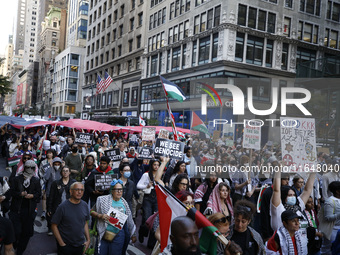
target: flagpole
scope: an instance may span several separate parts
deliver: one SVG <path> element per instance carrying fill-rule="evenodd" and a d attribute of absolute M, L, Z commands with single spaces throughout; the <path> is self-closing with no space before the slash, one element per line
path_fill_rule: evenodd
<path fill-rule="evenodd" d="M 184 205 L 182 201 L 181 201 L 165 187 L 163 186 L 158 182 L 155 183 L 161 188 L 169 195 L 178 202 L 181 206 L 185 208 L 187 212 L 191 209 L 191 208 Z M 217 232 L 218 236 L 217 237 L 224 245 L 228 245 L 229 241 L 218 231 Z M 240 255 L 238 252 L 237 255 Z"/>

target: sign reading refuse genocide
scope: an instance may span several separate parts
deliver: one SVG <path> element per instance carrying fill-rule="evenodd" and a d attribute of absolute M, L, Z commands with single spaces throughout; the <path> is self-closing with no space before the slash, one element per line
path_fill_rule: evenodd
<path fill-rule="evenodd" d="M 117 174 L 107 175 L 96 174 L 95 176 L 94 174 L 95 182 L 95 190 L 106 190 L 110 189 L 110 185 L 113 179 L 116 178 L 117 180 L 118 176 Z"/>
<path fill-rule="evenodd" d="M 153 149 L 149 147 L 139 147 L 138 150 L 138 154 L 139 154 L 138 158 L 143 159 L 152 159 Z"/>
<path fill-rule="evenodd" d="M 110 149 L 112 150 L 108 150 L 104 151 L 106 157 L 107 155 L 111 160 L 112 161 L 119 161 L 124 157 L 120 154 L 120 150 L 118 149 Z"/>
<path fill-rule="evenodd" d="M 154 151 L 154 156 L 157 157 L 163 156 L 167 156 L 173 159 L 182 159 L 184 154 L 184 143 L 166 139 L 158 139 L 160 138 L 156 139 L 156 143 Z"/>
<path fill-rule="evenodd" d="M 93 140 L 93 134 L 81 133 L 76 133 L 75 143 L 86 144 L 87 144 L 91 145 Z"/>

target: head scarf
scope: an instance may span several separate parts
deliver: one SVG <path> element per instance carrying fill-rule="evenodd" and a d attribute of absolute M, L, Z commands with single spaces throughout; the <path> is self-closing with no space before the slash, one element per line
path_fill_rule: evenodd
<path fill-rule="evenodd" d="M 36 166 L 35 162 L 33 160 L 29 160 L 25 162 L 24 172 L 23 170 L 22 174 L 25 178 L 23 185 L 26 189 L 27 188 L 29 187 L 31 178 L 35 175 L 35 171 L 34 170 Z"/>
<path fill-rule="evenodd" d="M 22 154 L 19 162 L 18 165 L 16 172 L 16 176 L 17 176 L 23 173 L 24 169 L 24 165 L 23 158 L 25 156 L 30 156 L 32 161 L 33 159 L 32 154 L 28 152 L 25 152 L 23 155 Z M 37 178 L 38 174 L 38 167 L 35 163 L 36 170 L 35 168 L 35 175 Z"/>
<path fill-rule="evenodd" d="M 212 213 L 221 212 L 222 212 L 222 206 L 221 206 L 219 184 L 217 184 L 210 195 L 209 199 L 207 203 L 207 208 L 212 208 L 210 209 L 214 212 Z M 229 189 L 228 196 L 225 201 L 226 204 L 229 210 L 232 217 L 233 217 L 233 211 L 232 202 L 230 196 L 230 187 Z"/>

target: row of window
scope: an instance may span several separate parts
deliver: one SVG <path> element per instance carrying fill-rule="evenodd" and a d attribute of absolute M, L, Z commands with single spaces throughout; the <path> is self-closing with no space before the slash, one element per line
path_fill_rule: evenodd
<path fill-rule="evenodd" d="M 171 28 L 169 28 L 168 39 L 168 44 L 171 44 L 184 39 L 185 37 L 186 39 L 189 35 L 189 20 L 187 20 Z"/>
<path fill-rule="evenodd" d="M 94 26 L 93 29 L 88 31 L 88 40 L 95 37 L 96 33 L 98 35 L 102 31 L 105 31 L 105 28 L 110 27 L 111 23 L 111 14 L 110 14 L 107 19 L 108 22 L 106 26 L 106 19 L 103 19 L 102 22 L 97 24 L 97 26 Z M 135 26 L 135 19 L 136 18 L 132 17 L 129 22 L 129 31 L 130 31 L 134 30 Z M 137 27 L 139 27 L 142 25 L 143 19 L 143 12 L 142 12 L 138 14 Z M 122 36 L 124 32 L 123 28 L 123 24 L 122 23 L 119 27 L 119 34 L 120 38 Z M 116 21 L 115 19 L 114 22 Z"/>
<path fill-rule="evenodd" d="M 150 30 L 159 26 L 163 24 L 165 24 L 166 18 L 166 7 L 163 8 L 163 9 L 156 12 L 152 15 L 150 15 L 149 24 L 149 30 Z"/>
<path fill-rule="evenodd" d="M 164 46 L 165 32 L 161 32 L 156 35 L 153 36 L 148 39 L 148 51 L 150 52 L 160 48 Z"/>
<path fill-rule="evenodd" d="M 340 3 L 337 3 L 333 1 L 328 1 L 327 10 L 327 19 L 329 19 L 335 21 L 340 22 Z"/>
<path fill-rule="evenodd" d="M 338 31 L 331 29 L 327 28 L 326 27 L 325 32 L 324 46 L 333 48 L 338 49 L 340 48 L 339 45 L 339 31 Z"/>
<path fill-rule="evenodd" d="M 217 6 L 217 7 L 210 9 L 208 11 L 201 13 L 201 14 L 194 17 L 194 34 L 199 34 L 197 33 L 203 32 L 213 27 L 215 27 L 219 25 L 220 23 L 220 18 L 221 6 Z"/>
<path fill-rule="evenodd" d="M 140 57 L 138 57 L 133 60 L 130 60 L 126 62 L 127 68 L 127 72 L 130 72 L 134 70 L 138 70 L 141 68 L 140 63 Z M 107 72 L 113 77 L 121 74 L 122 70 L 122 65 L 120 64 L 115 65 L 117 66 L 113 66 L 110 68 L 110 72 L 109 70 L 104 70 Z M 85 84 L 95 84 L 97 81 L 97 73 L 96 73 L 86 76 L 85 77 Z M 99 71 L 99 75 L 103 78 L 103 73 Z"/>
<path fill-rule="evenodd" d="M 151 8 L 156 5 L 162 2 L 162 0 L 151 0 L 151 4 L 150 8 Z"/>
<path fill-rule="evenodd" d="M 172 19 L 189 11 L 190 11 L 190 0 L 176 0 L 170 4 L 170 13 L 169 20 L 173 20 Z"/>
<path fill-rule="evenodd" d="M 319 43 L 318 42 L 318 33 L 319 27 L 320 26 L 301 21 L 299 21 L 298 28 L 298 39 L 307 42 L 315 44 Z"/>
<path fill-rule="evenodd" d="M 245 26 L 255 29 L 263 31 L 267 31 L 269 33 L 275 33 L 276 14 L 263 10 L 252 7 L 247 6 L 245 5 L 239 4 L 238 13 L 238 25 Z"/>

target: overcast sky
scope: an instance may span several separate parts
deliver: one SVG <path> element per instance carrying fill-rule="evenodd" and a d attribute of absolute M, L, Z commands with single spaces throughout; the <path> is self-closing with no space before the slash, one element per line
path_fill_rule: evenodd
<path fill-rule="evenodd" d="M 8 38 L 10 34 L 13 34 L 13 26 L 14 18 L 16 15 L 17 4 L 18 0 L 0 0 L 0 54 L 3 55 L 5 51 L 5 48 L 8 43 Z"/>

